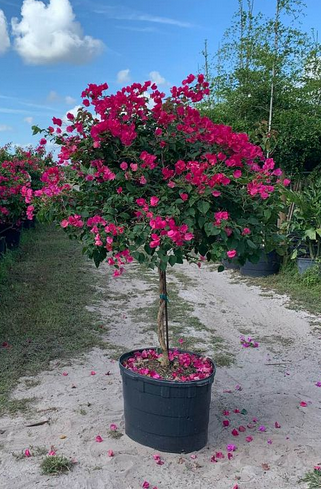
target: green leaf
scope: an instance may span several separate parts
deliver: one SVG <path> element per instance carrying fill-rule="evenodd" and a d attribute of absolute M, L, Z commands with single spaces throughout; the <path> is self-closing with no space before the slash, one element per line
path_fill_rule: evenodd
<path fill-rule="evenodd" d="M 316 240 L 316 230 L 312 228 L 311 228 L 307 230 L 306 230 L 304 234 L 305 237 L 307 237 L 312 240 Z"/>
<path fill-rule="evenodd" d="M 319 229 L 316 229 L 316 233 L 321 237 L 321 228 L 317 228 Z"/>
<path fill-rule="evenodd" d="M 208 211 L 210 208 L 210 204 L 206 201 L 199 201 L 197 205 L 198 210 L 203 214 L 205 215 Z"/>
<path fill-rule="evenodd" d="M 298 250 L 294 250 L 291 256 L 291 259 L 293 259 L 297 258 L 298 252 Z"/>
<path fill-rule="evenodd" d="M 225 269 L 226 268 L 222 265 L 219 265 L 218 268 L 218 272 L 223 272 Z"/>
<path fill-rule="evenodd" d="M 247 240 L 246 242 L 249 247 L 249 248 L 256 249 L 257 247 L 257 246 L 252 240 L 248 239 Z"/>
<path fill-rule="evenodd" d="M 171 266 L 174 266 L 177 262 L 177 257 L 174 255 L 170 255 L 169 258 L 169 260 L 168 260 Z"/>
<path fill-rule="evenodd" d="M 198 221 L 199 227 L 201 228 L 203 227 L 205 222 L 206 222 L 206 218 L 203 216 L 199 216 Z"/>

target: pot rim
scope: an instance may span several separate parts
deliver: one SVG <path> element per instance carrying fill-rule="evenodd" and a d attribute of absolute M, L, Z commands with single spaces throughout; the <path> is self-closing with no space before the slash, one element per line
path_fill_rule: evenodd
<path fill-rule="evenodd" d="M 176 380 L 158 379 L 154 379 L 145 375 L 135 372 L 130 369 L 125 367 L 122 362 L 127 358 L 131 356 L 136 352 L 140 352 L 146 350 L 156 350 L 160 348 L 154 346 L 152 347 L 138 348 L 125 353 L 121 355 L 118 361 L 121 374 L 124 374 L 134 379 L 139 380 L 152 384 L 172 386 L 176 386 L 188 388 L 194 386 L 201 386 L 213 383 L 216 372 L 216 366 L 213 360 L 207 356 L 202 355 L 188 350 L 182 350 L 178 348 L 170 348 L 170 351 L 175 350 L 181 353 L 187 353 L 199 356 L 200 357 L 204 356 L 204 357 L 209 359 L 213 366 L 213 372 L 209 376 L 204 379 L 184 381 Z"/>

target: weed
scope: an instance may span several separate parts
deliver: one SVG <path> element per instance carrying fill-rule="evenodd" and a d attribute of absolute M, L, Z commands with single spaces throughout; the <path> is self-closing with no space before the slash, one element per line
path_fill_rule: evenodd
<path fill-rule="evenodd" d="M 59 456 L 55 455 L 53 456 L 48 456 L 44 458 L 40 465 L 41 470 L 43 475 L 59 475 L 70 471 L 73 466 L 74 465 L 72 461 L 64 456 Z"/>

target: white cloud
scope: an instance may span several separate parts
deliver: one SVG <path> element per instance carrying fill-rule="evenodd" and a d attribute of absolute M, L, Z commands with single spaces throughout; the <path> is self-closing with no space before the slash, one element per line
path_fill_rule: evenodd
<path fill-rule="evenodd" d="M 119 84 L 130 82 L 131 78 L 130 77 L 130 70 L 128 69 L 123 69 L 125 70 L 120 70 L 117 74 L 117 83 L 121 83 Z"/>
<path fill-rule="evenodd" d="M 94 12 L 98 14 L 103 14 L 111 18 L 119 20 L 137 21 L 171 25 L 179 27 L 188 28 L 193 26 L 191 23 L 170 18 L 158 16 L 153 15 L 121 6 L 112 6 L 100 5 L 95 8 Z"/>
<path fill-rule="evenodd" d="M 89 36 L 84 36 L 81 26 L 76 20 L 69 0 L 49 0 L 48 5 L 38 0 L 24 0 L 21 9 L 21 22 L 16 18 L 12 18 L 12 33 L 15 38 L 14 47 L 19 54 L 27 64 L 36 65 L 43 65 L 64 62 L 75 64 L 83 64 L 89 62 L 95 55 L 100 54 L 104 45 L 101 41 Z"/>
<path fill-rule="evenodd" d="M 0 124 L 0 132 L 11 131 L 13 128 L 12 127 L 5 124 Z"/>
<path fill-rule="evenodd" d="M 7 24 L 7 22 L 3 11 L 0 8 L 0 54 L 4 54 L 10 46 L 10 41 L 8 33 Z"/>
<path fill-rule="evenodd" d="M 74 100 L 74 98 L 70 96 L 66 96 L 65 98 L 65 102 L 67 105 L 71 105 L 75 104 L 76 100 L 75 98 Z"/>
<path fill-rule="evenodd" d="M 151 71 L 149 74 L 150 80 L 158 85 L 167 85 L 168 83 L 164 77 L 162 77 L 158 71 Z"/>
<path fill-rule="evenodd" d="M 30 125 L 33 124 L 33 119 L 34 121 L 33 117 L 29 116 L 30 117 L 26 117 L 22 120 L 25 120 L 23 121 Z"/>
<path fill-rule="evenodd" d="M 70 124 L 70 122 L 68 118 L 67 119 L 67 114 L 70 113 L 74 115 L 75 117 L 77 114 L 79 109 L 83 107 L 80 105 L 76 105 L 76 106 L 69 110 L 68 111 L 62 118 L 63 122 L 66 124 Z"/>
<path fill-rule="evenodd" d="M 57 92 L 53 90 L 51 90 L 48 95 L 47 98 L 48 101 L 52 102 L 57 101 L 59 100 L 59 96 Z"/>

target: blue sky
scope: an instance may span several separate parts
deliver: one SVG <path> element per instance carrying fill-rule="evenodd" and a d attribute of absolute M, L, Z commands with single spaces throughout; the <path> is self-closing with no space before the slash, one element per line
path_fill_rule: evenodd
<path fill-rule="evenodd" d="M 166 91 L 170 85 L 179 83 L 187 74 L 197 72 L 203 62 L 201 52 L 207 37 L 210 52 L 214 53 L 239 4 L 237 0 L 132 0 L 47 0 L 42 2 L 37 0 L 0 0 L 0 146 L 8 142 L 37 145 L 37 139 L 31 135 L 31 124 L 37 124 L 41 127 L 46 127 L 50 124 L 52 116 L 61 117 L 80 103 L 80 92 L 90 83 L 101 83 L 106 81 L 112 92 L 132 81 L 142 81 L 152 78 L 160 83 L 159 87 Z M 303 28 L 308 31 L 313 28 L 321 32 L 321 0 L 306 0 L 306 15 L 303 19 Z M 255 9 L 272 15 L 276 0 L 254 0 Z"/>

